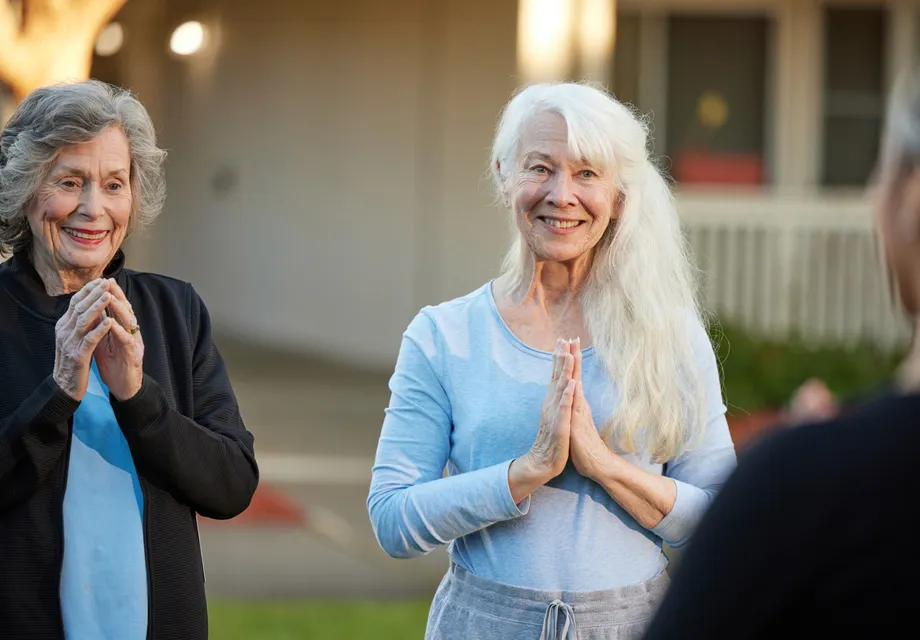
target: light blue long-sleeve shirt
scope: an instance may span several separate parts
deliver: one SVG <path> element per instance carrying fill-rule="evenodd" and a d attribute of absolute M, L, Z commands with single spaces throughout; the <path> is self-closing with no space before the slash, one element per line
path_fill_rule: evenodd
<path fill-rule="evenodd" d="M 715 356 L 700 326 L 697 355 L 706 379 L 709 404 L 707 431 L 700 445 L 666 464 L 666 475 L 675 481 L 678 493 L 672 510 L 650 531 L 638 524 L 600 485 L 584 477 L 571 466 L 518 505 L 513 502 L 508 483 L 510 461 L 528 452 L 537 435 L 540 413 L 551 375 L 552 354 L 527 347 L 503 324 L 488 283 L 467 296 L 422 310 L 405 331 L 395 370 L 390 382 L 391 397 L 380 436 L 367 505 L 374 530 L 382 549 L 396 558 L 422 555 L 446 543 L 451 560 L 476 575 L 507 584 L 537 589 L 596 590 L 637 583 L 658 575 L 668 563 L 661 549 L 662 540 L 677 548 L 686 541 L 714 495 L 734 467 L 735 455 L 726 420 Z M 591 347 L 583 353 L 583 389 L 598 425 L 616 406 L 616 393 Z M 661 474 L 663 465 L 650 463 L 648 455 L 626 457 L 641 468 Z"/>

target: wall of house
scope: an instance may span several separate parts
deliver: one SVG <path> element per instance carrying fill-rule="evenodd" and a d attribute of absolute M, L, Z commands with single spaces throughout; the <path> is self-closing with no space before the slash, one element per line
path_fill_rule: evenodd
<path fill-rule="evenodd" d="M 205 299 L 219 328 L 247 339 L 370 366 L 391 366 L 404 328 L 421 306 L 464 294 L 494 275 L 508 238 L 505 217 L 494 206 L 486 173 L 490 140 L 498 112 L 515 87 L 515 3 L 472 0 L 377 2 L 373 0 L 224 2 L 220 13 L 196 11 L 194 6 L 175 2 L 167 11 L 134 19 L 161 24 L 165 32 L 136 50 L 123 78 L 150 104 L 168 152 L 169 201 L 161 220 L 130 247 L 135 264 L 192 281 Z M 193 18 L 220 27 L 218 49 L 196 60 L 176 60 L 162 53 L 162 43 L 176 23 Z"/>

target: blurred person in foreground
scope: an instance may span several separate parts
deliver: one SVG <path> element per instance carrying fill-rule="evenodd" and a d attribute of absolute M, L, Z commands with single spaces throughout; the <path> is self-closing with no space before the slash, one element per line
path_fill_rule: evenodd
<path fill-rule="evenodd" d="M 380 437 L 368 500 L 369 515 L 382 548 L 393 557 L 417 557 L 449 542 L 450 567 L 433 600 L 426 635 L 427 639 L 595 640 L 631 638 L 641 634 L 668 582 L 662 542 L 681 547 L 736 461 L 722 400 L 718 367 L 697 300 L 693 271 L 667 184 L 648 157 L 646 129 L 628 108 L 598 89 L 582 84 L 543 84 L 524 88 L 505 106 L 494 140 L 491 166 L 498 193 L 510 211 L 516 233 L 502 275 L 463 297 L 421 310 L 406 330 L 390 386 L 392 393 Z"/>
<path fill-rule="evenodd" d="M 193 288 L 183 281 L 127 269 L 121 246 L 128 232 L 151 222 L 162 209 L 165 193 L 162 165 L 165 153 L 156 146 L 154 128 L 143 106 L 130 93 L 94 81 L 39 88 L 23 100 L 0 135 L 0 249 L 13 256 L 0 266 L 0 608 L 0 636 L 21 640 L 207 638 L 207 611 L 196 514 L 228 519 L 245 510 L 259 481 L 251 435 L 243 425 L 224 365 L 212 341 L 208 312 Z"/>
<path fill-rule="evenodd" d="M 695 638 L 894 637 L 898 627 L 910 628 L 920 596 L 920 563 L 910 545 L 917 520 L 913 506 L 920 492 L 920 333 L 915 330 L 913 347 L 897 373 L 893 391 L 838 412 L 837 403 L 819 381 L 811 381 L 799 394 L 794 412 L 799 421 L 811 413 L 813 420 L 768 437 L 746 455 L 701 524 L 676 573 L 673 585 L 648 633 L 647 639 Z M 920 83 L 917 77 L 904 81 L 893 99 L 877 172 L 876 223 L 895 290 L 915 326 L 920 322 Z"/>

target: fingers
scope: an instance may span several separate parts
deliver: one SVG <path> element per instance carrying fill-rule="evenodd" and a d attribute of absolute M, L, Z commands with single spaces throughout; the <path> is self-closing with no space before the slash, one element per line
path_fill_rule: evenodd
<path fill-rule="evenodd" d="M 563 352 L 561 339 L 557 339 L 556 343 L 556 347 L 553 352 L 552 361 L 552 370 L 551 381 L 558 381 L 562 368 L 562 356 Z"/>
<path fill-rule="evenodd" d="M 127 301 L 118 298 L 117 294 L 112 291 L 109 295 L 113 296 L 111 301 L 109 307 L 113 314 L 114 318 L 118 321 L 119 325 L 125 329 L 129 330 L 133 328 L 137 325 L 136 319 Z"/>
<path fill-rule="evenodd" d="M 586 398 L 584 394 L 583 385 L 581 381 L 576 381 L 573 404 L 574 410 L 581 414 L 590 415 L 590 407 L 587 402 Z"/>
<path fill-rule="evenodd" d="M 564 353 L 563 378 L 563 383 L 567 383 L 569 380 L 573 379 L 573 375 L 575 363 L 575 357 L 570 353 Z"/>
<path fill-rule="evenodd" d="M 84 285 L 71 299 L 69 307 L 72 310 L 76 310 L 77 306 L 89 296 L 97 291 L 101 285 L 105 283 L 105 279 L 99 278 Z"/>
<path fill-rule="evenodd" d="M 582 351 L 580 347 L 580 338 L 570 341 L 570 348 L 574 358 L 573 378 L 577 381 L 581 381 L 582 377 Z"/>
<path fill-rule="evenodd" d="M 108 280 L 109 284 L 109 291 L 129 309 L 131 309 L 131 306 L 123 290 L 115 279 Z"/>
<path fill-rule="evenodd" d="M 106 316 L 99 323 L 95 328 L 84 336 L 82 341 L 82 345 L 86 350 L 86 352 L 92 353 L 106 334 L 111 330 L 112 326 L 116 324 L 114 320 Z"/>
<path fill-rule="evenodd" d="M 73 316 L 78 317 L 84 313 L 99 301 L 103 297 L 111 297 L 107 290 L 107 286 L 104 281 L 100 281 L 96 286 L 92 287 L 84 297 L 77 303 L 73 305 L 71 312 Z M 78 295 L 90 287 L 86 287 L 77 294 Z"/>
<path fill-rule="evenodd" d="M 85 335 L 96 328 L 98 318 L 103 315 L 103 311 L 110 303 L 112 299 L 108 292 L 104 292 L 95 297 L 95 302 L 90 306 L 79 314 L 75 319 L 76 333 Z"/>
<path fill-rule="evenodd" d="M 571 409 L 574 402 L 576 391 L 576 381 L 572 379 L 569 379 L 564 389 L 560 402 L 560 409 Z"/>
<path fill-rule="evenodd" d="M 136 337 L 137 336 L 133 335 L 118 322 L 112 322 L 111 331 L 113 335 L 122 345 L 129 346 L 134 344 Z"/>

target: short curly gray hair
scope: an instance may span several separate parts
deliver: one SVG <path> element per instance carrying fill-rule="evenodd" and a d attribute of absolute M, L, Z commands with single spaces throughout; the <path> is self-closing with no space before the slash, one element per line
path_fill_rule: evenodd
<path fill-rule="evenodd" d="M 154 126 L 145 108 L 130 91 L 98 81 L 89 81 L 52 85 L 34 90 L 19 105 L 0 135 L 0 254 L 15 252 L 32 246 L 32 235 L 27 216 L 27 211 L 38 188 L 62 148 L 87 142 L 114 125 L 120 127 L 128 139 L 131 156 L 131 189 L 133 196 L 129 233 L 152 222 L 162 210 L 166 192 L 163 165 L 167 153 L 157 146 Z"/>

